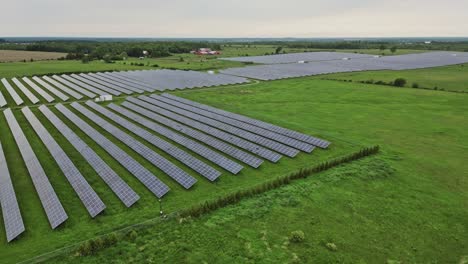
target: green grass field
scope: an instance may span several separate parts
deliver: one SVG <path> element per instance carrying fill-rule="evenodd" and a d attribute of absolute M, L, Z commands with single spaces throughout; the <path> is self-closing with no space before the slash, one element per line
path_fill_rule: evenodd
<path fill-rule="evenodd" d="M 381 144 L 383 151 L 380 155 L 347 165 L 218 211 L 182 225 L 175 221 L 167 221 L 145 230 L 133 241 L 125 241 L 92 257 L 60 256 L 54 262 L 101 262 L 116 256 L 123 262 L 158 261 L 163 260 L 193 263 L 203 261 L 238 263 L 253 262 L 290 262 L 297 258 L 306 262 L 353 262 L 372 263 L 392 260 L 404 262 L 458 262 L 467 254 L 468 218 L 466 163 L 468 144 L 466 95 L 413 89 L 397 89 L 390 87 L 319 80 L 312 78 L 301 78 L 240 86 L 176 92 L 177 95 L 235 112 L 240 113 L 331 140 L 333 144 L 329 151 L 318 151 L 311 155 L 301 154 L 297 159 L 285 159 L 277 165 L 267 164 L 259 170 L 248 169 L 238 176 L 224 176 L 218 184 L 211 184 L 199 178 L 199 184 L 194 190 L 187 192 L 170 183 L 173 190 L 163 201 L 165 212 L 172 212 L 203 200 L 244 187 L 339 154 L 346 153 L 363 145 Z M 135 208 L 125 209 L 58 133 L 53 132 L 75 162 L 83 165 L 82 170 L 108 206 L 105 214 L 91 221 L 77 198 L 69 195 L 71 190 L 48 155 L 40 156 L 70 216 L 70 220 L 59 230 L 51 232 L 3 117 L 0 117 L 1 138 L 5 151 L 16 153 L 8 158 L 9 165 L 16 168 L 13 176 L 15 188 L 22 191 L 18 198 L 29 231 L 17 241 L 0 248 L 0 255 L 5 262 L 14 262 L 157 216 L 159 209 L 157 201 L 137 182 L 98 148 L 94 147 L 144 197 Z M 287 244 L 287 237 L 294 230 L 302 230 L 307 237 L 303 243 Z M 37 151 L 44 148 L 30 129 L 25 129 Z M 155 168 L 138 158 L 143 164 L 162 177 L 165 182 L 172 183 Z M 337 251 L 327 250 L 326 243 L 335 243 Z M 28 127 L 21 115 L 15 112 L 24 129 Z M 85 138 L 77 127 L 72 128 Z M 50 130 L 51 125 L 41 118 Z"/>
<path fill-rule="evenodd" d="M 373 71 L 349 73 L 343 73 L 331 74 L 323 76 L 319 76 L 316 78 L 327 78 L 341 80 L 366 81 L 371 80 L 375 82 L 378 81 L 391 82 L 398 78 L 405 78 L 407 81 L 406 87 L 412 87 L 412 85 L 416 83 L 421 88 L 435 89 L 435 87 L 449 91 L 461 91 L 468 92 L 468 64 L 462 64 L 460 65 L 456 65 L 439 67 L 424 69 L 393 71 Z"/>

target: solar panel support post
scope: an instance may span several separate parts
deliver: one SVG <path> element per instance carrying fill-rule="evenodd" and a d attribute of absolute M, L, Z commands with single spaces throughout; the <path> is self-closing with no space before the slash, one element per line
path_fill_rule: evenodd
<path fill-rule="evenodd" d="M 158 199 L 159 201 L 160 213 L 160 217 L 163 218 L 164 216 L 162 206 L 162 199 Z"/>

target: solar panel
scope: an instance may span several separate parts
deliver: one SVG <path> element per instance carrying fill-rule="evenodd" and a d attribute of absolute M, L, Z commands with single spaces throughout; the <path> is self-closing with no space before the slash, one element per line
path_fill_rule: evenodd
<path fill-rule="evenodd" d="M 252 66 L 240 68 L 232 68 L 220 71 L 221 73 L 230 75 L 247 77 L 262 80 L 272 80 L 296 77 L 309 76 L 323 74 L 372 70 L 392 70 L 415 69 L 458 64 L 464 63 L 468 63 L 468 53 L 458 52 L 443 52 L 429 52 L 425 53 L 378 57 L 353 58 L 345 60 L 312 61 L 307 63 L 272 64 L 268 65 Z"/>
<path fill-rule="evenodd" d="M 158 100 L 172 105 L 180 108 L 224 123 L 262 136 L 279 142 L 284 144 L 309 153 L 315 148 L 314 146 L 276 133 L 259 127 L 255 126 L 212 112 L 208 111 L 186 104 L 180 102 L 176 100 L 173 100 L 167 97 L 157 96 L 152 97 Z"/>
<path fill-rule="evenodd" d="M 185 147 L 202 156 L 230 172 L 236 175 L 243 167 L 239 164 L 210 149 L 199 143 L 171 130 L 157 124 L 139 115 L 133 113 L 125 109 L 114 104 L 107 105 L 109 108 L 151 130 L 164 136 Z"/>
<path fill-rule="evenodd" d="M 67 75 L 62 75 L 59 77 L 61 77 L 69 82 L 84 88 L 87 90 L 99 95 L 107 95 L 108 93 L 96 88 L 81 81 L 77 79 L 71 77 Z M 66 84 L 69 86 L 71 85 Z"/>
<path fill-rule="evenodd" d="M 56 128 L 73 146 L 87 161 L 104 181 L 126 206 L 129 207 L 139 200 L 140 198 L 130 186 L 126 182 L 121 179 L 119 175 L 100 158 L 93 149 L 92 149 L 82 140 L 64 123 L 51 111 L 44 105 L 43 105 L 38 108 L 42 113 Z"/>
<path fill-rule="evenodd" d="M 61 92 L 44 81 L 38 77 L 36 76 L 35 75 L 32 79 L 36 81 L 38 84 L 42 86 L 48 90 L 53 94 L 60 98 L 61 100 L 65 101 L 69 100 L 69 97 Z"/>
<path fill-rule="evenodd" d="M 352 53 L 332 52 L 305 52 L 303 53 L 297 53 L 281 54 L 262 56 L 233 57 L 231 58 L 219 58 L 222 60 L 226 60 L 244 62 L 251 62 L 263 64 L 271 64 L 294 63 L 300 61 L 306 61 L 304 62 L 315 61 L 320 61 L 341 60 L 345 59 L 366 58 L 371 58 L 375 55 L 363 54 Z"/>
<path fill-rule="evenodd" d="M 116 96 L 118 96 L 122 94 L 120 91 L 117 91 L 110 88 L 96 83 L 80 76 L 75 74 L 69 75 L 80 82 L 88 85 L 88 87 L 86 88 L 93 86 L 91 87 L 96 87 L 100 90 L 105 92 L 106 94 L 110 94 Z"/>
<path fill-rule="evenodd" d="M 150 143 L 178 160 L 211 181 L 216 180 L 221 174 L 221 173 L 207 164 L 194 157 L 190 154 L 185 151 L 162 139 L 158 137 L 136 125 L 106 109 L 91 101 L 87 101 L 86 104 L 101 114 L 135 134 L 144 139 Z"/>
<path fill-rule="evenodd" d="M 177 131 L 198 140 L 203 143 L 216 149 L 226 154 L 239 160 L 252 167 L 257 168 L 263 163 L 263 160 L 252 155 L 251 154 L 232 146 L 212 136 L 206 134 L 177 122 L 145 109 L 135 104 L 128 102 L 124 102 L 120 105 L 127 108 L 152 120 L 156 121 Z M 150 108 L 152 106 L 142 101 L 139 102 L 143 104 L 147 104 Z"/>
<path fill-rule="evenodd" d="M 131 91 L 125 88 L 120 87 L 104 81 L 98 79 L 91 75 L 81 73 L 83 74 L 79 74 L 79 76 L 84 78 L 91 82 L 96 83 L 92 85 L 102 88 L 109 88 L 116 91 L 129 95 L 133 93 L 133 91 Z"/>
<path fill-rule="evenodd" d="M 152 88 L 137 84 L 138 83 L 133 83 L 129 81 L 122 79 L 120 79 L 106 73 L 97 72 L 96 75 L 104 79 L 113 81 L 113 82 L 122 84 L 127 86 L 136 88 L 142 90 L 150 92 L 154 92 L 154 88 Z"/>
<path fill-rule="evenodd" d="M 330 144 L 330 142 L 295 131 L 258 120 L 216 108 L 206 105 L 202 104 L 169 94 L 162 94 L 162 96 L 202 109 L 209 111 L 228 117 L 259 127 L 302 141 L 307 142 L 313 145 L 323 148 L 327 148 Z"/>
<path fill-rule="evenodd" d="M 14 78 L 12 80 L 15 84 L 25 95 L 30 101 L 34 104 L 38 103 L 40 100 L 23 85 L 18 79 Z"/>
<path fill-rule="evenodd" d="M 201 131 L 230 143 L 234 145 L 249 151 L 262 157 L 272 162 L 277 162 L 281 157 L 281 155 L 254 143 L 247 141 L 236 136 L 222 131 L 218 129 L 205 125 L 199 122 L 179 115 L 143 101 L 144 99 L 151 100 L 151 99 L 147 97 L 141 96 L 142 101 L 135 98 L 127 98 L 127 100 L 136 104 L 144 107 L 152 111 L 160 114 L 179 122 L 192 127 Z"/>
<path fill-rule="evenodd" d="M 97 82 L 102 83 L 100 84 L 106 85 L 114 89 L 124 89 L 130 92 L 131 93 L 143 93 L 144 91 L 135 87 L 127 85 L 122 84 L 105 78 L 99 75 L 92 73 L 85 74 L 82 75 L 85 77 L 90 77 Z"/>
<path fill-rule="evenodd" d="M 0 107 L 3 107 L 7 105 L 7 102 L 1 91 L 0 92 Z"/>
<path fill-rule="evenodd" d="M 89 184 L 68 156 L 59 145 L 28 107 L 24 107 L 22 111 L 24 115 L 36 133 L 42 141 L 52 156 L 74 190 L 90 214 L 93 218 L 103 211 L 106 207 L 102 201 Z"/>
<path fill-rule="evenodd" d="M 56 99 L 53 97 L 37 85 L 28 78 L 27 77 L 23 77 L 22 80 L 27 84 L 41 96 L 49 103 L 53 102 Z"/>
<path fill-rule="evenodd" d="M 92 93 L 85 89 L 60 77 L 61 76 L 53 75 L 55 76 L 51 76 L 56 80 L 60 82 L 60 83 L 56 82 L 57 83 L 52 82 L 53 80 L 46 76 L 42 77 L 46 80 L 50 82 L 55 85 L 59 88 L 68 93 L 71 95 L 73 95 L 71 93 L 66 91 L 64 88 L 68 88 L 62 85 L 60 86 L 59 84 L 61 83 L 76 91 L 88 97 L 92 98 L 96 97 L 96 94 Z"/>
<path fill-rule="evenodd" d="M 195 184 L 197 180 L 175 165 L 142 143 L 98 116 L 81 105 L 77 103 L 72 103 L 71 106 L 102 128 L 108 132 L 146 159 L 155 166 L 163 171 L 186 189 L 191 188 Z"/>
<path fill-rule="evenodd" d="M 22 218 L 21 214 L 14 189 L 11 179 L 5 156 L 3 150 L 1 142 L 0 143 L 0 203 L 6 232 L 7 242 L 10 242 L 21 234 L 25 231 L 25 227 Z"/>
<path fill-rule="evenodd" d="M 202 116 L 182 109 L 177 107 L 172 106 L 161 101 L 156 100 L 157 96 L 151 95 L 151 98 L 147 97 L 142 97 L 141 99 L 153 104 L 157 105 L 162 108 L 164 108 L 180 115 L 182 115 L 197 121 L 216 128 L 227 132 L 237 136 L 256 143 L 263 146 L 267 147 L 280 153 L 286 155 L 290 157 L 294 157 L 300 152 L 297 150 L 292 148 L 264 137 L 246 131 L 224 123 L 208 118 Z"/>
<path fill-rule="evenodd" d="M 26 137 L 20 127 L 11 110 L 9 108 L 3 112 L 20 152 L 31 177 L 34 186 L 37 192 L 52 229 L 54 229 L 69 218 L 68 217 L 53 188 L 48 179 L 48 178 L 31 147 Z"/>
<path fill-rule="evenodd" d="M 4 77 L 1 81 L 8 92 L 17 105 L 21 105 L 25 102 L 22 99 L 8 82 Z"/>
<path fill-rule="evenodd" d="M 125 152 L 96 130 L 61 104 L 57 104 L 55 107 L 86 134 L 131 173 L 141 182 L 154 194 L 159 198 L 165 195 L 169 191 L 169 187 L 162 182 L 143 166 Z"/>
<path fill-rule="evenodd" d="M 150 91 L 150 92 L 153 91 L 158 90 L 150 85 L 143 82 L 139 82 L 139 81 L 128 78 L 122 75 L 115 72 L 105 72 L 107 73 L 102 73 L 105 74 L 107 76 L 111 77 L 116 80 L 123 81 L 139 85 L 140 87 L 144 87 Z"/>

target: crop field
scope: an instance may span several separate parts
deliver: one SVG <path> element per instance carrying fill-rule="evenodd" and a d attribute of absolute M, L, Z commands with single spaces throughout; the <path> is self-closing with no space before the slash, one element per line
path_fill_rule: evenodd
<path fill-rule="evenodd" d="M 117 256 L 125 262 L 156 261 L 175 261 L 193 263 L 206 261 L 239 263 L 264 261 L 271 262 L 287 262 L 300 260 L 304 262 L 354 262 L 371 263 L 382 262 L 425 263 L 434 261 L 456 263 L 466 259 L 468 228 L 468 196 L 464 190 L 468 187 L 466 156 L 468 137 L 466 131 L 468 124 L 464 114 L 467 110 L 466 95 L 413 89 L 399 89 L 383 86 L 300 78 L 226 88 L 177 92 L 176 95 L 231 111 L 246 114 L 271 122 L 277 120 L 281 125 L 319 135 L 334 141 L 340 139 L 352 145 L 380 144 L 382 151 L 380 155 L 342 166 L 287 186 L 241 202 L 196 219 L 184 221 L 170 220 L 134 232 L 112 247 L 89 257 L 77 257 L 73 250 L 64 260 L 62 255 L 51 262 L 75 262 L 96 263 Z M 300 230 L 306 235 L 302 243 L 289 242 L 291 232 Z M 245 176 L 251 180 L 264 174 L 253 173 Z M 292 167 L 285 165 L 272 168 L 277 174 L 279 168 Z M 340 142 L 333 149 L 344 149 Z M 308 163 L 305 154 L 303 162 Z M 18 245 L 28 242 L 18 241 Z"/>
<path fill-rule="evenodd" d="M 15 62 L 24 61 L 49 60 L 53 60 L 61 58 L 66 56 L 67 54 L 66 53 L 54 52 L 46 52 L 26 51 L 4 50 L 0 50 L 0 62 Z"/>
<path fill-rule="evenodd" d="M 344 73 L 332 74 L 319 77 L 322 78 L 327 78 L 341 80 L 349 80 L 361 82 L 370 81 L 374 82 L 381 81 L 388 83 L 393 81 L 397 78 L 404 78 L 407 82 L 405 87 L 411 87 L 416 84 L 418 88 L 437 89 L 441 89 L 449 91 L 461 91 L 468 92 L 468 64 L 462 64 L 460 65 L 446 66 L 427 69 L 404 70 L 398 71 L 370 71 L 364 72 Z"/>

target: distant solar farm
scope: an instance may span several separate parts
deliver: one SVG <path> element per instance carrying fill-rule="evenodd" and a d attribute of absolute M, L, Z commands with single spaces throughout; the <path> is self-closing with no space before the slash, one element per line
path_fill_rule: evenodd
<path fill-rule="evenodd" d="M 320 52 L 253 57 L 232 58 L 228 60 L 243 61 L 265 64 L 224 70 L 219 74 L 174 70 L 153 70 L 52 75 L 1 79 L 0 92 L 0 108 L 13 138 L 50 225 L 53 230 L 69 219 L 67 211 L 49 179 L 50 175 L 38 158 L 39 153 L 24 130 L 31 128 L 45 147 L 91 217 L 94 218 L 106 210 L 106 204 L 80 170 L 80 164 L 75 164 L 57 139 L 59 134 L 81 155 L 108 187 L 108 191 L 114 193 L 125 207 L 132 207 L 141 197 L 92 146 L 98 146 L 151 192 L 157 198 L 163 198 L 171 189 L 170 184 L 149 170 L 137 159 L 121 148 L 119 144 L 124 145 L 165 174 L 175 183 L 188 190 L 197 184 L 199 176 L 211 183 L 224 176 L 239 174 L 246 166 L 258 170 L 263 163 L 277 163 L 282 157 L 295 158 L 300 152 L 311 153 L 315 148 L 328 149 L 330 141 L 255 119 L 175 96 L 165 92 L 169 91 L 229 85 L 245 85 L 251 83 L 249 79 L 269 80 L 331 73 L 387 69 L 394 70 L 423 68 L 464 63 L 468 62 L 468 53 L 456 52 L 436 52 L 386 57 L 361 54 Z M 0 199 L 8 243 L 30 228 L 23 221 L 21 208 L 17 201 L 22 191 L 15 190 L 11 173 L 16 168 L 7 166 L 8 153 L 4 152 L 0 142 Z M 106 105 L 98 104 L 93 99 L 109 95 L 122 100 Z M 41 120 L 47 120 L 53 127 L 48 129 Z M 23 123 L 18 121 L 19 114 L 27 122 Z M 75 130 L 67 124 L 78 127 L 80 131 Z M 87 141 L 80 134 L 86 135 Z"/>

